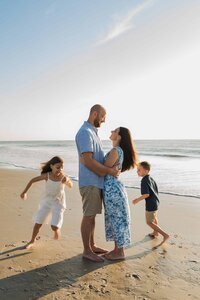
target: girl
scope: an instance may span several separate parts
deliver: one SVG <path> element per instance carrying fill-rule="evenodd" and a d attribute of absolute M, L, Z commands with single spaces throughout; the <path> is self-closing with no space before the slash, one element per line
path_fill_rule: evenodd
<path fill-rule="evenodd" d="M 66 201 L 64 188 L 66 184 L 70 189 L 73 185 L 69 177 L 63 174 L 63 161 L 60 157 L 56 156 L 50 160 L 42 165 L 41 175 L 31 179 L 20 196 L 21 198 L 25 200 L 27 196 L 25 195 L 33 183 L 43 180 L 47 181 L 46 182 L 46 186 L 44 198 L 42 200 L 41 205 L 36 215 L 35 220 L 35 224 L 33 229 L 32 236 L 31 240 L 25 245 L 26 250 L 27 249 L 31 248 L 34 244 L 38 233 L 42 225 L 50 214 L 52 212 L 51 227 L 54 232 L 54 239 L 58 239 L 61 226 L 63 222 L 63 215 L 66 208 Z"/>
<path fill-rule="evenodd" d="M 112 260 L 121 260 L 125 259 L 124 247 L 130 245 L 130 216 L 128 200 L 127 194 L 124 186 L 122 182 L 117 178 L 110 175 L 106 175 L 104 181 L 104 188 L 103 190 L 104 194 L 105 216 L 105 223 L 106 241 L 114 241 L 115 245 L 114 249 L 104 255 L 107 259 Z M 137 158 L 135 147 L 129 130 L 123 127 L 119 127 L 111 132 L 110 140 L 112 141 L 113 147 L 110 152 L 106 154 L 105 159 L 104 165 L 110 167 L 117 166 L 123 172 L 130 169 L 135 167 Z"/>

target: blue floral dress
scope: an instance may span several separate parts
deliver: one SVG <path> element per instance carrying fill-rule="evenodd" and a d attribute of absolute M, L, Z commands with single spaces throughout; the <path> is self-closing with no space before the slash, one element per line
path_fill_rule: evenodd
<path fill-rule="evenodd" d="M 105 216 L 105 232 L 107 241 L 115 241 L 119 249 L 120 248 L 130 245 L 130 210 L 126 190 L 122 182 L 117 178 L 110 175 L 106 175 L 104 181 L 104 187 L 103 192 L 104 196 Z M 124 158 L 123 151 L 120 147 L 115 147 L 118 153 L 119 159 L 119 169 L 123 168 L 122 167 L 123 159 Z M 109 153 L 106 153 L 105 160 L 106 159 Z"/>

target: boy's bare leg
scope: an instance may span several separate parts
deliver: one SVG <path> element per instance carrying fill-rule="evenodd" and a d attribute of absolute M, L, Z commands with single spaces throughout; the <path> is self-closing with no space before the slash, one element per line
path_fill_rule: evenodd
<path fill-rule="evenodd" d="M 160 234 L 158 232 L 154 230 L 151 234 L 148 235 L 152 237 L 156 237 Z M 158 220 L 156 217 L 153 223 L 157 225 L 158 225 Z"/>
<path fill-rule="evenodd" d="M 148 221 L 147 223 L 154 231 L 159 233 L 163 236 L 163 240 L 162 243 L 159 244 L 159 246 L 163 244 L 168 238 L 169 240 L 169 235 L 165 232 L 157 225 L 155 223 L 151 222 Z"/>
<path fill-rule="evenodd" d="M 43 224 L 38 224 L 36 222 L 33 228 L 32 237 L 30 241 L 24 246 L 25 249 L 29 249 L 34 245 L 36 238 L 37 234 L 38 234 L 40 229 L 42 225 Z"/>
<path fill-rule="evenodd" d="M 92 246 L 94 247 L 94 238 L 95 220 L 95 216 L 83 216 L 82 222 L 81 225 L 81 232 L 84 250 L 83 253 L 83 258 L 96 262 L 100 262 L 104 261 L 104 259 L 93 252 L 91 245 L 91 241 L 93 244 Z"/>

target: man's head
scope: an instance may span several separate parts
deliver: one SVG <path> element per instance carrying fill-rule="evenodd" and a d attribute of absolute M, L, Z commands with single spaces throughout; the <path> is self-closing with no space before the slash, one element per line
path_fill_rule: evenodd
<path fill-rule="evenodd" d="M 93 126 L 97 128 L 101 126 L 101 123 L 105 122 L 106 112 L 105 108 L 102 106 L 98 104 L 95 104 L 90 110 L 89 119 L 88 117 L 88 122 L 92 124 Z"/>

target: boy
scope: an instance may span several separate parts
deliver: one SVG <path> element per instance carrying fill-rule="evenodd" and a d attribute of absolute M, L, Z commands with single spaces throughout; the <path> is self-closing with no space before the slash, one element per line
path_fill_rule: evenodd
<path fill-rule="evenodd" d="M 157 214 L 159 202 L 158 193 L 158 188 L 156 183 L 152 177 L 149 174 L 151 166 L 147 161 L 143 161 L 138 164 L 137 170 L 138 176 L 142 177 L 141 184 L 141 196 L 133 200 L 132 202 L 134 205 L 141 201 L 145 199 L 146 205 L 146 223 L 153 229 L 153 233 L 150 233 L 149 236 L 153 238 L 157 237 L 159 233 L 163 236 L 163 240 L 159 245 L 159 246 L 163 244 L 168 238 L 169 240 L 169 235 L 161 229 L 158 225 Z"/>

